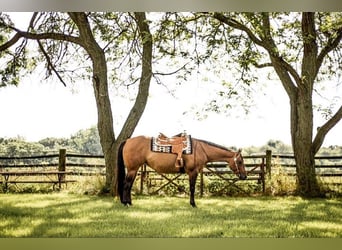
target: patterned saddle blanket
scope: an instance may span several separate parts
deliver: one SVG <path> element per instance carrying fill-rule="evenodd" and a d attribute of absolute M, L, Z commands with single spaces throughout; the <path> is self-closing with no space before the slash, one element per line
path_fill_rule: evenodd
<path fill-rule="evenodd" d="M 192 145 L 191 136 L 186 134 L 187 133 L 182 133 L 172 137 L 166 137 L 163 133 L 159 133 L 158 137 L 152 137 L 151 146 L 151 151 L 155 152 L 170 153 L 176 154 L 177 156 L 175 163 L 175 168 L 180 168 L 184 167 L 184 161 L 182 157 L 183 154 L 192 154 Z"/>
<path fill-rule="evenodd" d="M 189 135 L 185 133 L 181 133 L 177 135 L 170 137 L 168 137 L 162 133 L 161 133 L 156 137 L 152 137 L 151 146 L 151 151 L 155 152 L 170 153 L 177 153 L 178 155 L 179 151 L 183 154 L 192 154 L 192 146 L 191 135 Z"/>

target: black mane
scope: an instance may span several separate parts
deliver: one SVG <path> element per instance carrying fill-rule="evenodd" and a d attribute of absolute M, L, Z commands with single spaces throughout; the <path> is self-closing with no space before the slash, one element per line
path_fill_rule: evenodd
<path fill-rule="evenodd" d="M 195 140 L 197 140 L 204 143 L 208 144 L 208 145 L 216 147 L 230 152 L 234 152 L 232 150 L 228 149 L 228 148 L 218 144 L 208 141 L 200 139 L 195 138 L 197 139 Z"/>

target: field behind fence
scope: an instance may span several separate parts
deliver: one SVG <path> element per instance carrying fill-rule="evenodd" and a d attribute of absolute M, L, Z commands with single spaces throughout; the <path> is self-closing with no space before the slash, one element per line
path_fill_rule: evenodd
<path fill-rule="evenodd" d="M 81 181 L 85 178 L 96 177 L 104 180 L 105 176 L 105 164 L 103 155 L 88 155 L 69 153 L 64 149 L 60 149 L 59 153 L 35 156 L 13 157 L 0 157 L 0 182 L 6 191 L 10 186 L 14 186 L 19 189 L 21 185 L 30 184 L 47 184 L 60 189 Z M 209 193 L 217 195 L 242 193 L 248 195 L 252 193 L 264 193 L 268 190 L 272 190 L 272 185 L 279 185 L 285 178 L 294 180 L 296 172 L 295 167 L 295 163 L 293 155 L 272 154 L 269 150 L 263 154 L 244 156 L 245 163 L 248 174 L 248 181 L 241 181 L 231 172 L 226 163 L 220 162 L 208 163 L 200 174 L 198 180 L 197 187 L 197 191 L 201 196 Z M 143 194 L 166 193 L 173 193 L 188 192 L 188 182 L 187 175 L 181 174 L 158 174 L 153 170 L 147 166 L 142 166 L 135 182 L 135 192 Z M 316 156 L 316 172 L 323 184 L 338 193 L 342 193 L 342 156 Z M 277 179 L 280 175 L 282 179 Z M 285 185 L 285 189 L 289 187 Z"/>

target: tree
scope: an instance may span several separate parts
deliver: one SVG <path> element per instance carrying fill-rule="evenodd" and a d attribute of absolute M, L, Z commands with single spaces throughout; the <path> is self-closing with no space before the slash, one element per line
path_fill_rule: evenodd
<path fill-rule="evenodd" d="M 86 154 L 100 155 L 103 154 L 101 147 L 100 140 L 98 133 L 98 129 L 94 126 L 90 128 L 85 130 L 81 130 L 79 131 L 75 134 L 70 137 L 69 143 L 76 151 L 81 153 Z M 40 143 L 42 143 L 41 140 Z"/>
<path fill-rule="evenodd" d="M 20 156 L 30 156 L 45 153 L 44 146 L 39 143 L 27 142 L 26 142 L 24 138 L 20 137 L 16 137 L 18 138 L 12 138 L 6 139 L 0 138 L 0 148 L 1 156 L 11 157 Z M 26 162 L 30 162 L 30 160 L 26 160 Z"/>
<path fill-rule="evenodd" d="M 14 51 L 8 50 L 0 50 L 0 62 L 2 67 L 0 69 L 1 80 L 0 87 L 4 87 L 8 85 L 17 85 L 19 81 L 21 74 L 22 69 L 27 66 L 27 62 L 25 54 L 26 41 L 22 41 L 16 48 Z M 0 18 L 0 27 L 1 31 L 0 36 L 0 43 L 3 43 L 7 41 L 9 36 L 12 30 L 6 26 L 1 25 L 5 23 L 13 26 L 13 24 L 8 15 L 1 13 Z"/>
<path fill-rule="evenodd" d="M 59 149 L 64 148 L 68 150 L 69 150 L 70 146 L 70 143 L 68 139 L 64 138 L 60 138 L 48 137 L 49 138 L 45 138 L 37 142 L 40 144 L 44 146 L 47 150 L 52 151 L 56 151 L 56 153 Z"/>
<path fill-rule="evenodd" d="M 65 64 L 70 64 L 69 59 L 75 57 L 83 62 L 85 70 L 81 73 L 91 75 L 98 113 L 98 128 L 100 140 L 106 163 L 106 186 L 115 194 L 116 178 L 115 174 L 116 164 L 116 154 L 118 146 L 121 142 L 131 136 L 143 112 L 146 105 L 152 72 L 152 39 L 145 13 L 134 13 L 134 15 L 121 13 L 95 13 L 71 12 L 66 15 L 62 13 L 34 13 L 28 27 L 28 31 L 22 31 L 14 27 L 7 17 L 0 20 L 0 29 L 16 33 L 8 40 L 1 38 L 5 41 L 0 46 L 0 52 L 4 54 L 11 54 L 9 48 L 20 41 L 35 40 L 40 52 L 41 59 L 45 60 L 48 76 L 55 74 L 62 83 L 66 84 L 63 78 L 69 71 Z M 118 49 L 117 45 L 125 39 L 132 39 L 130 49 L 128 53 L 128 65 L 134 64 L 135 70 L 141 66 L 141 76 L 135 81 L 139 81 L 139 88 L 135 102 L 119 135 L 116 137 L 114 133 L 112 111 L 108 88 L 108 74 L 106 52 L 113 52 L 114 49 Z M 10 77 L 24 66 L 15 64 L 9 73 Z M 13 56 L 11 60 L 16 61 L 19 57 L 22 61 L 27 58 L 24 53 Z M 141 59 L 133 62 L 129 59 L 135 56 Z M 110 55 L 114 61 L 119 52 Z M 123 61 L 119 61 L 122 68 Z M 26 50 L 24 45 L 21 51 Z M 138 47 L 142 46 L 142 52 Z M 91 63 L 88 65 L 88 57 Z M 90 77 L 82 75 L 86 79 Z M 134 37 L 127 35 L 128 33 Z"/>
<path fill-rule="evenodd" d="M 298 190 L 300 194 L 311 196 L 319 195 L 320 191 L 316 178 L 314 157 L 321 146 L 327 133 L 336 125 L 342 117 L 342 106 L 335 110 L 328 108 L 326 113 L 328 120 L 317 131 L 314 138 L 313 118 L 314 112 L 313 94 L 318 91 L 318 83 L 325 84 L 322 80 L 333 80 L 341 77 L 341 57 L 342 17 L 341 13 L 165 13 L 162 22 L 164 24 L 159 32 L 159 36 L 169 36 L 169 41 L 161 44 L 160 49 L 175 57 L 178 55 L 193 59 L 199 66 L 208 64 L 208 70 L 215 73 L 226 72 L 234 72 L 238 84 L 233 84 L 223 81 L 228 90 L 218 92 L 218 96 L 225 102 L 214 100 L 209 103 L 210 110 L 217 112 L 225 112 L 233 107 L 239 97 L 242 101 L 240 106 L 248 108 L 251 98 L 250 91 L 258 78 L 255 69 L 267 68 L 273 69 L 289 97 L 291 109 L 291 131 L 292 145 L 296 161 Z M 190 41 L 194 46 L 187 47 L 179 44 L 181 40 Z M 247 98 L 240 98 L 245 91 Z M 212 64 L 220 66 L 212 68 Z M 238 90 L 237 85 L 243 86 Z"/>
<path fill-rule="evenodd" d="M 336 111 L 323 125 L 319 127 L 315 136 L 313 126 L 314 107 L 312 98 L 315 88 L 315 84 L 325 79 L 331 79 L 341 72 L 341 63 L 342 15 L 338 13 L 305 13 L 209 13 L 208 17 L 218 21 L 215 27 L 222 25 L 230 27 L 228 45 L 238 40 L 242 43 L 238 46 L 240 56 L 235 58 L 243 69 L 247 72 L 251 72 L 251 68 L 257 68 L 272 67 L 276 73 L 290 100 L 291 116 L 291 133 L 292 143 L 297 169 L 297 191 L 304 196 L 316 196 L 320 194 L 320 189 L 316 179 L 314 157 L 321 146 L 326 135 L 342 118 L 342 105 Z M 236 47 L 236 43 L 231 46 Z"/>

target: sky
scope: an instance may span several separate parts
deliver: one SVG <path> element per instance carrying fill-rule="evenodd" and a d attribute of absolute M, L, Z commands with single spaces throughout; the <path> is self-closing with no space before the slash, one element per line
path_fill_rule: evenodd
<path fill-rule="evenodd" d="M 264 145 L 270 140 L 280 140 L 290 145 L 290 115 L 288 98 L 279 81 L 263 80 L 264 88 L 262 93 L 257 93 L 254 97 L 255 106 L 251 108 L 248 116 L 234 109 L 229 110 L 229 115 L 223 114 L 209 114 L 208 119 L 198 120 L 189 110 L 194 107 L 201 109 L 209 99 L 214 96 L 213 88 L 195 77 L 190 81 L 176 89 L 175 97 L 171 96 L 165 87 L 152 82 L 147 107 L 133 135 L 156 136 L 160 131 L 170 136 L 180 132 L 185 131 L 195 137 L 212 141 L 227 146 L 243 147 Z M 90 82 L 80 82 L 64 87 L 59 81 L 42 80 L 36 75 L 29 75 L 23 78 L 18 88 L 13 86 L 0 89 L 0 137 L 7 138 L 21 136 L 30 141 L 36 141 L 48 137 L 68 137 L 81 129 L 86 129 L 97 124 L 97 112 L 93 90 Z M 118 97 L 111 93 L 111 99 L 113 107 L 114 126 L 117 135 L 128 113 L 131 103 L 124 98 Z M 341 145 L 342 124 L 340 123 L 333 128 L 326 137 L 324 146 L 335 145 Z M 334 95 L 342 96 L 341 88 L 331 89 Z M 315 127 L 321 125 L 323 121 L 319 116 L 315 117 Z"/>
<path fill-rule="evenodd" d="M 288 98 L 279 84 L 268 84 L 265 90 L 266 96 L 262 95 L 256 102 L 256 106 L 252 107 L 248 115 L 242 114 L 234 114 L 235 110 L 231 110 L 229 116 L 222 114 L 209 114 L 208 118 L 200 121 L 191 113 L 183 114 L 194 106 L 201 107 L 207 98 L 209 90 L 205 84 L 196 82 L 185 84 L 175 93 L 175 97 L 171 96 L 165 88 L 152 82 L 148 103 L 145 111 L 133 135 L 142 135 L 153 136 L 161 132 L 170 135 L 185 131 L 195 137 L 212 141 L 227 146 L 244 147 L 265 145 L 270 139 L 282 141 L 290 145 L 289 108 Z M 68 137 L 81 129 L 86 129 L 97 124 L 97 114 L 94 94 L 90 83 L 84 82 L 65 87 L 59 82 L 40 81 L 34 76 L 27 76 L 17 88 L 13 86 L 0 89 L 0 136 L 5 138 L 21 136 L 30 141 L 36 141 L 48 137 Z M 115 133 L 118 133 L 128 113 L 131 103 L 124 99 L 112 95 L 111 99 L 113 107 L 121 107 L 113 109 Z M 341 145 L 340 140 L 342 132 L 342 125 L 338 124 L 328 135 L 324 145 Z"/>

